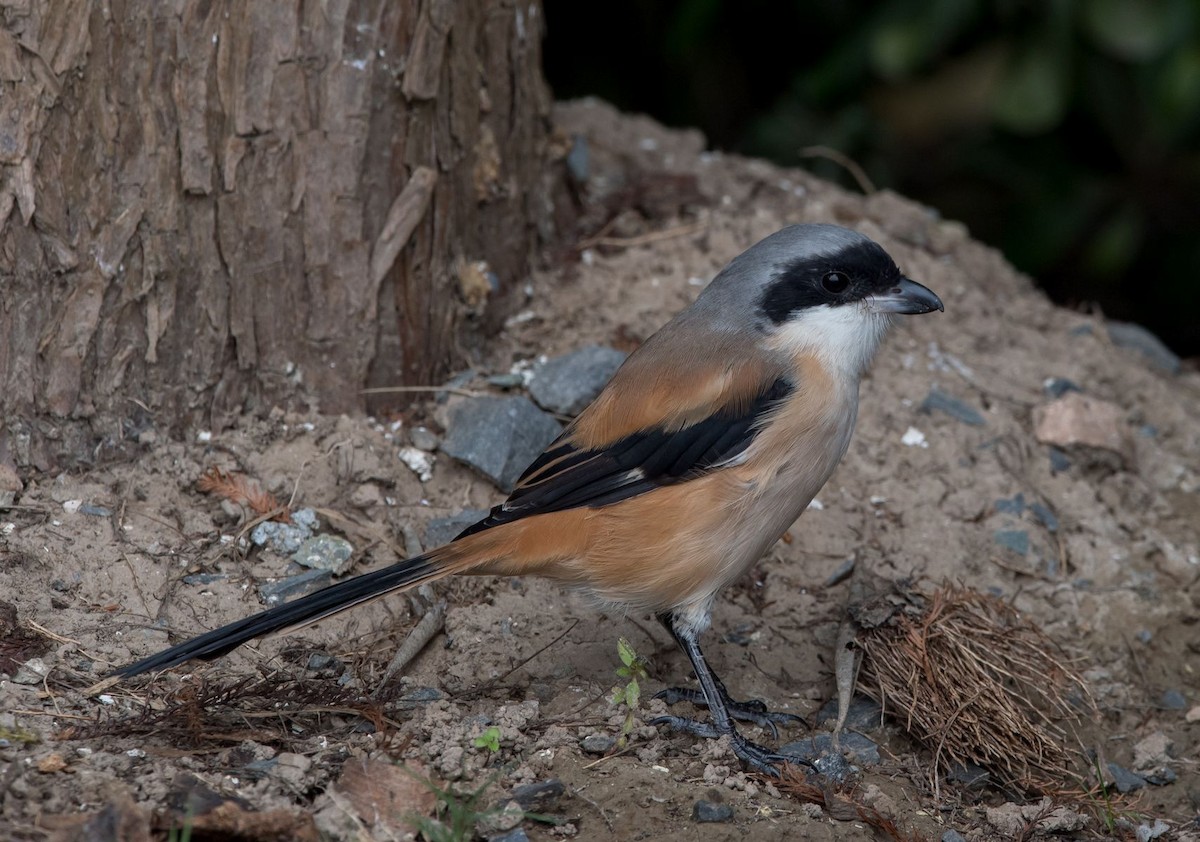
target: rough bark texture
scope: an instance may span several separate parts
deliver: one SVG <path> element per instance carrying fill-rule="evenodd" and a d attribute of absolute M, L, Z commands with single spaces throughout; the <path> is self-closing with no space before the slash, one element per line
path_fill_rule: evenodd
<path fill-rule="evenodd" d="M 455 351 L 504 314 L 504 293 L 525 275 L 541 211 L 549 95 L 540 74 L 541 0 L 332 0 L 328 2 L 21 0 L 0 4 L 0 440 L 0 461 L 45 468 L 73 460 L 104 420 L 104 432 L 117 440 L 148 426 L 217 425 L 236 413 L 317 404 L 324 412 L 361 408 L 364 385 L 430 382 L 443 374 Z"/>

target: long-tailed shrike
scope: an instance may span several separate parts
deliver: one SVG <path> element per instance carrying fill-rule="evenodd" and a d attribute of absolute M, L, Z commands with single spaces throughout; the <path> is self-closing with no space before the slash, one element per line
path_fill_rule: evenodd
<path fill-rule="evenodd" d="M 717 593 L 744 574 L 805 510 L 845 453 L 856 422 L 859 382 L 895 314 L 919 314 L 944 309 L 938 295 L 903 275 L 885 251 L 865 236 L 838 226 L 807 224 L 788 227 L 764 239 L 733 260 L 696 299 L 629 357 L 598 397 L 526 471 L 509 498 L 447 545 L 198 636 L 117 671 L 123 677 L 172 667 L 194 658 L 212 659 L 262 635 L 311 623 L 373 599 L 452 574 L 543 575 L 586 591 L 606 604 L 655 613 L 690 659 L 701 689 L 668 694 L 708 706 L 711 723 L 670 716 L 655 721 L 701 736 L 729 735 L 737 755 L 751 767 L 771 774 L 781 758 L 742 737 L 732 722 L 737 719 L 772 727 L 788 717 L 768 713 L 760 701 L 734 702 L 698 646 Z"/>

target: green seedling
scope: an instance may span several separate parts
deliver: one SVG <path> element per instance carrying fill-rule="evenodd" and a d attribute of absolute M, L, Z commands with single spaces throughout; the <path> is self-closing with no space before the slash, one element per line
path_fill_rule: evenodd
<path fill-rule="evenodd" d="M 616 668 L 616 675 L 624 681 L 624 685 L 619 684 L 614 688 L 611 701 L 614 705 L 625 704 L 627 712 L 617 744 L 618 749 L 623 749 L 626 745 L 634 723 L 635 712 L 640 706 L 640 682 L 647 679 L 647 661 L 637 654 L 630 643 L 621 637 L 618 641 L 618 654 L 623 666 Z"/>
<path fill-rule="evenodd" d="M 501 730 L 496 726 L 489 726 L 480 736 L 476 737 L 473 743 L 476 748 L 483 748 L 494 754 L 500 750 Z"/>

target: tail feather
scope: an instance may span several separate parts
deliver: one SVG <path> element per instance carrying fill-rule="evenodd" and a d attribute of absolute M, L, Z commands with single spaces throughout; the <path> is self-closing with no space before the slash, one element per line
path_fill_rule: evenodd
<path fill-rule="evenodd" d="M 334 584 L 312 594 L 213 630 L 114 671 L 113 675 L 126 678 L 148 672 L 164 670 L 194 659 L 211 660 L 227 653 L 249 641 L 273 633 L 305 626 L 355 606 L 397 591 L 405 590 L 451 573 L 462 565 L 449 563 L 437 552 L 407 559 L 396 564 Z"/>

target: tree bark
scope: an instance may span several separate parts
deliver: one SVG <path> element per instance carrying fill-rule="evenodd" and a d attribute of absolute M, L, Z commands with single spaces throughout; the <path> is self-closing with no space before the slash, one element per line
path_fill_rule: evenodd
<path fill-rule="evenodd" d="M 331 413 L 364 408 L 364 385 L 437 382 L 454 359 L 506 313 L 506 293 L 524 278 L 545 211 L 549 95 L 540 71 L 541 0 L 290 0 L 286 2 L 21 0 L 4 4 L 0 40 L 0 450 L 0 462 L 45 469 L 73 462 L 102 430 L 110 445 L 145 428 L 221 427 L 239 413 L 312 406 Z"/>

